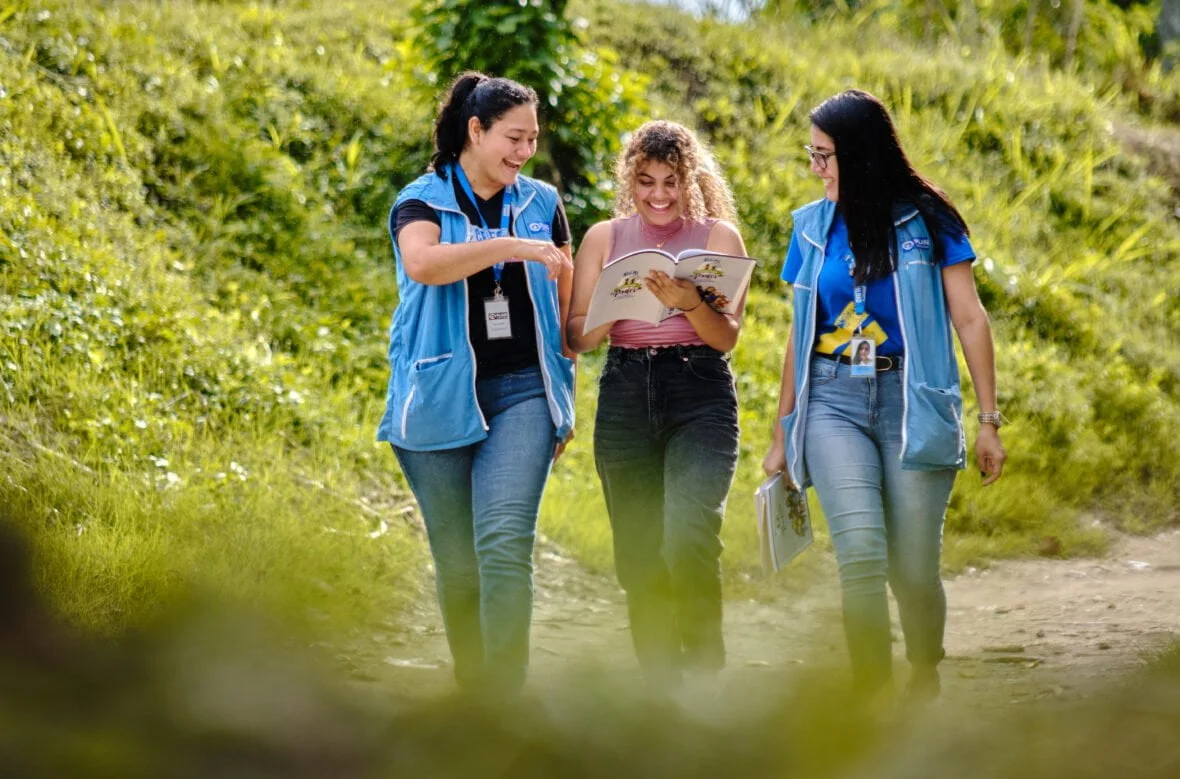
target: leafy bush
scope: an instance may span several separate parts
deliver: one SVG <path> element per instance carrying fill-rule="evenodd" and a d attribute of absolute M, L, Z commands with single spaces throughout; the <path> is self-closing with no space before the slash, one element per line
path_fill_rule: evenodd
<path fill-rule="evenodd" d="M 579 35 L 573 23 L 565 17 L 566 0 L 531 0 L 519 2 L 489 3 L 478 0 L 420 0 L 414 10 L 414 45 L 423 52 L 428 66 L 426 85 L 433 91 L 467 69 L 510 78 L 537 89 L 541 103 L 541 116 L 545 131 L 540 140 L 540 153 L 534 164 L 537 176 L 552 181 L 563 193 L 576 235 L 609 214 L 614 197 L 611 170 L 624 131 L 632 129 L 646 110 L 641 78 L 633 72 L 621 69 L 614 54 Z"/>

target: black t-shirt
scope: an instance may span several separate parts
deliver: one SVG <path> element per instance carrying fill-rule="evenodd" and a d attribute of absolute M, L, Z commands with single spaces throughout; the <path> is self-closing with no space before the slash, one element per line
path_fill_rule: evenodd
<path fill-rule="evenodd" d="M 512 332 L 511 339 L 488 340 L 483 302 L 494 295 L 495 277 L 491 267 L 467 277 L 470 340 L 476 355 L 477 375 L 482 378 L 504 374 L 539 364 L 534 314 L 525 276 L 525 262 L 509 262 L 504 264 L 500 284 L 502 292 L 508 301 Z M 395 240 L 405 226 L 418 221 L 429 221 L 441 227 L 441 217 L 425 201 L 407 200 L 397 208 L 393 216 Z M 500 227 L 503 194 L 503 189 L 487 201 L 475 196 L 484 221 L 491 229 Z M 560 248 L 570 243 L 568 220 L 559 199 L 551 227 L 552 240 Z M 451 176 L 459 207 L 471 223 L 477 225 L 480 221 L 475 208 L 459 183 Z M 515 233 L 510 223 L 510 235 Z"/>

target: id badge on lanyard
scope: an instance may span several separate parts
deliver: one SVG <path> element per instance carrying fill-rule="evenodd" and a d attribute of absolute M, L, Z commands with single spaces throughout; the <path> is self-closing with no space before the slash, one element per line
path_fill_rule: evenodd
<path fill-rule="evenodd" d="M 501 282 L 504 263 L 500 262 L 492 266 L 495 285 L 492 297 L 484 299 L 484 315 L 486 331 L 488 340 L 512 339 L 512 328 L 509 302 L 502 289 Z M 508 236 L 514 193 L 511 187 L 504 189 L 500 228 L 496 231 L 489 228 L 479 208 L 471 185 L 460 165 L 456 164 L 453 166 L 456 176 L 466 195 L 475 209 L 481 227 L 476 230 L 475 240 L 486 240 L 491 238 Z"/>
<path fill-rule="evenodd" d="M 851 377 L 868 378 L 874 378 L 876 374 L 876 344 L 874 339 L 862 335 L 863 329 L 863 323 L 866 318 L 866 309 L 867 287 L 862 283 L 858 284 L 854 283 L 854 303 L 857 325 L 854 334 L 849 343 L 850 373 Z M 850 275 L 855 276 L 855 259 L 850 253 L 847 258 Z"/>

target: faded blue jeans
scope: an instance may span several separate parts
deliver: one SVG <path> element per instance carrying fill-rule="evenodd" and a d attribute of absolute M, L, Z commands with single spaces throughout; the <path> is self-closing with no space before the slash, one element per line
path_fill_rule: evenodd
<path fill-rule="evenodd" d="M 892 673 L 890 624 L 886 592 L 887 581 L 897 600 L 908 660 L 916 668 L 933 669 L 944 656 L 942 645 L 946 616 L 946 600 L 939 571 L 943 524 L 956 470 L 916 471 L 901 468 L 903 390 L 901 370 L 878 372 L 875 378 L 852 378 L 847 365 L 814 356 L 810 368 L 810 384 L 804 446 L 805 462 L 828 523 L 837 558 L 842 586 L 845 631 L 857 687 L 868 693 L 890 682 Z"/>
<path fill-rule="evenodd" d="M 723 354 L 706 346 L 677 346 L 658 349 L 610 348 L 601 377 L 594 440 L 595 458 L 610 518 L 618 580 L 626 592 L 632 639 L 641 668 L 651 683 L 662 688 L 675 683 L 683 669 L 714 671 L 724 666 L 720 564 L 722 518 L 738 455 L 738 409 L 733 377 Z"/>
<path fill-rule="evenodd" d="M 533 590 L 532 556 L 539 505 L 552 462 L 557 438 L 539 368 L 533 368 L 477 381 L 477 399 L 489 426 L 488 438 L 473 445 L 439 451 L 419 452 L 393 448 L 422 512 L 436 569 L 436 585 L 457 681 L 463 689 L 513 693 L 523 685 L 527 671 Z"/>

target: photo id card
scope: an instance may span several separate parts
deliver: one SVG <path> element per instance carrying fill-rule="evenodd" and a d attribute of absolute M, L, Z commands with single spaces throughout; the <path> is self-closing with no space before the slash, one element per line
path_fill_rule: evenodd
<path fill-rule="evenodd" d="M 850 372 L 851 377 L 873 378 L 876 374 L 876 346 L 875 341 L 869 338 L 853 337 L 850 342 L 849 353 L 851 355 Z"/>
<path fill-rule="evenodd" d="M 484 299 L 485 319 L 488 340 L 512 339 L 512 331 L 508 301 L 506 297 L 500 296 Z"/>

